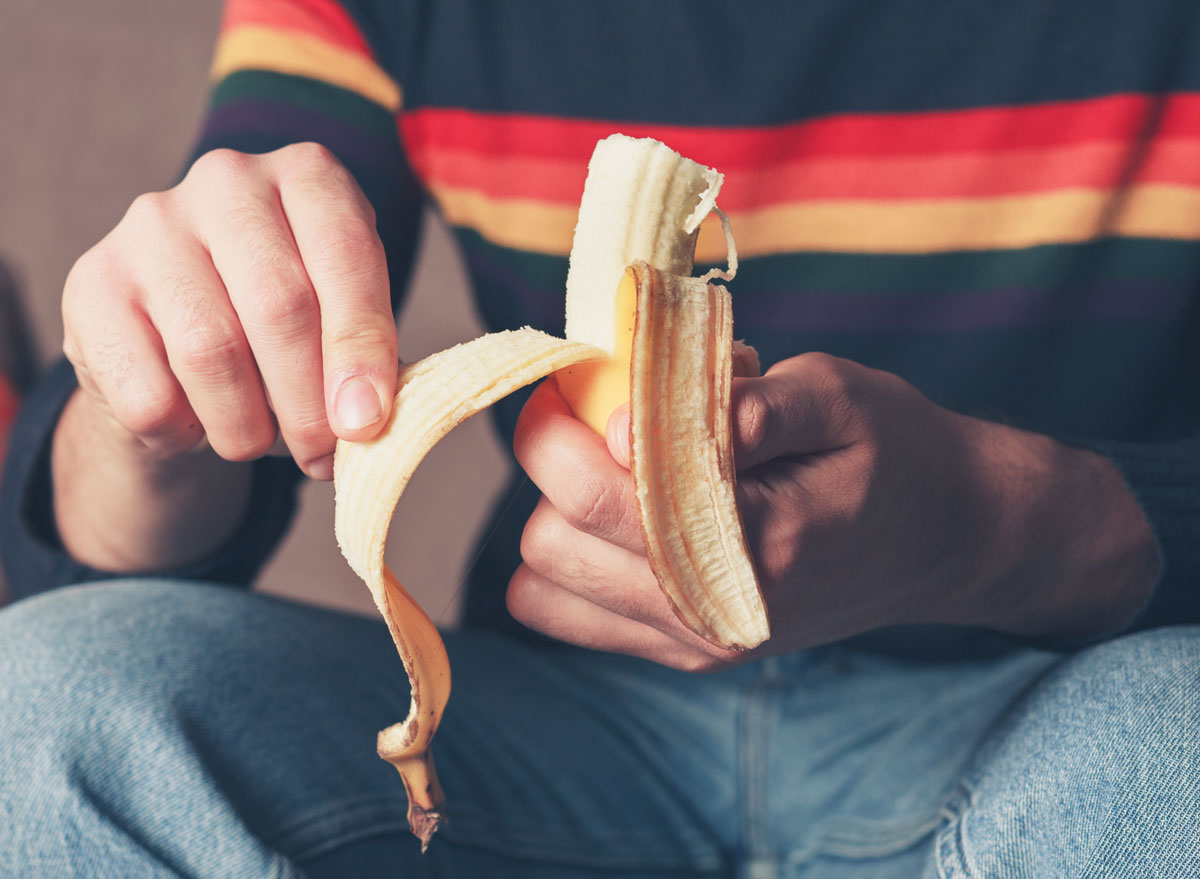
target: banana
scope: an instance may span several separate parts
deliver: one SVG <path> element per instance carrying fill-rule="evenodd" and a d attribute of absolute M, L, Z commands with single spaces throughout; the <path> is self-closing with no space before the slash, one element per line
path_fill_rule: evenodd
<path fill-rule="evenodd" d="M 379 755 L 397 768 L 404 782 L 409 802 L 408 820 L 413 833 L 421 840 L 423 852 L 442 819 L 444 797 L 428 750 L 450 694 L 450 669 L 445 647 L 434 624 L 384 563 L 384 546 L 395 507 L 413 472 L 430 449 L 456 425 L 513 391 L 564 366 L 601 354 L 595 349 L 527 328 L 484 336 L 402 367 L 390 421 L 376 439 L 359 443 L 339 442 L 335 453 L 335 536 L 348 563 L 367 585 L 393 639 L 411 684 L 410 710 L 405 720 L 381 731 L 376 742 Z"/>
<path fill-rule="evenodd" d="M 415 468 L 437 441 L 462 421 L 520 387 L 552 373 L 574 413 L 603 435 L 612 410 L 629 400 L 632 414 L 632 468 L 648 559 L 670 603 L 684 624 L 715 644 L 746 650 L 769 637 L 767 617 L 735 502 L 729 415 L 731 361 L 734 356 L 728 291 L 707 281 L 715 275 L 731 280 L 737 261 L 728 220 L 715 205 L 723 177 L 652 140 L 614 135 L 599 142 L 590 163 L 572 249 L 566 295 L 566 341 L 528 328 L 484 336 L 403 367 L 390 420 L 377 439 L 359 444 L 339 441 L 335 455 L 335 534 L 348 563 L 366 583 L 390 631 L 411 684 L 409 716 L 378 734 L 377 751 L 400 771 L 409 799 L 409 822 L 424 851 L 443 817 L 444 798 L 429 749 L 450 694 L 450 669 L 444 646 L 435 626 L 384 563 L 384 544 L 396 505 Z M 700 221 L 715 210 L 721 217 L 730 252 L 730 270 L 690 279 Z"/>

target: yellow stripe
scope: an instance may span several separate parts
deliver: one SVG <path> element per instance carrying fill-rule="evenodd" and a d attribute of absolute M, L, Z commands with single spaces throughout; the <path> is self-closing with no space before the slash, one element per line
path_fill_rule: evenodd
<path fill-rule="evenodd" d="M 309 34 L 257 25 L 245 25 L 233 29 L 222 35 L 218 43 L 211 73 L 214 79 L 219 79 L 233 72 L 243 70 L 263 70 L 317 79 L 354 92 L 396 113 L 401 107 L 401 92 L 399 86 L 372 60 L 362 55 L 327 43 Z"/>
<path fill-rule="evenodd" d="M 494 243 L 511 248 L 566 256 L 570 251 L 578 209 L 576 205 L 563 205 L 527 199 L 505 199 L 493 198 L 474 190 L 434 185 L 431 191 L 449 224 L 472 228 Z"/>
<path fill-rule="evenodd" d="M 972 199 L 802 202 L 730 215 L 740 254 L 750 256 L 809 251 L 835 251 L 865 253 L 910 253 L 1027 247 L 1042 244 L 1067 243 L 1114 235 L 1200 240 L 1200 190 L 1191 187 L 1147 184 L 1119 192 L 1075 189 L 1028 195 Z M 434 186 L 432 191 L 449 223 L 472 228 L 494 243 L 516 249 L 559 255 L 569 254 L 577 208 L 533 200 L 492 198 L 473 190 Z M 697 251 L 698 262 L 720 262 L 726 250 L 719 226 L 711 216 L 702 229 Z"/>

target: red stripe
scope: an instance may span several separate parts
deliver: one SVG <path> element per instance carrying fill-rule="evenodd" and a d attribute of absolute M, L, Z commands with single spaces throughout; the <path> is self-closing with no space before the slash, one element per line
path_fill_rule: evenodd
<path fill-rule="evenodd" d="M 514 156 L 587 161 L 597 140 L 617 130 L 632 136 L 654 136 L 693 159 L 729 172 L 735 168 L 779 164 L 795 157 L 924 156 L 960 153 L 1030 150 L 1094 142 L 1132 142 L 1146 136 L 1200 137 L 1200 93 L 1179 93 L 1166 96 L 1122 95 L 1068 102 L 908 114 L 845 115 L 777 126 L 724 128 L 673 126 L 507 114 L 488 114 L 456 109 L 425 108 L 408 111 L 401 119 L 401 131 L 409 150 L 419 165 L 423 151 L 458 150 L 494 156 Z"/>
<path fill-rule="evenodd" d="M 1089 144 L 1049 150 L 1010 153 L 953 155 L 924 158 L 846 158 L 802 160 L 750 169 L 738 168 L 727 173 L 720 201 L 727 210 L 739 211 L 799 200 L 952 198 L 998 196 L 1073 188 L 1107 189 L 1126 183 L 1158 183 L 1200 186 L 1200 139 L 1155 141 L 1144 155 L 1124 144 Z M 496 198 L 523 198 L 574 205 L 581 197 L 586 170 L 585 161 L 505 156 L 492 159 L 468 151 L 425 150 L 416 168 L 428 185 L 472 189 Z"/>
<path fill-rule="evenodd" d="M 20 398 L 6 377 L 0 375 L 0 461 L 6 452 L 8 435 L 12 424 L 20 405 Z"/>
<path fill-rule="evenodd" d="M 256 25 L 300 32 L 317 38 L 325 42 L 370 57 L 374 56 L 365 38 L 350 14 L 335 0 L 227 0 L 220 30 L 225 32 L 239 26 Z"/>

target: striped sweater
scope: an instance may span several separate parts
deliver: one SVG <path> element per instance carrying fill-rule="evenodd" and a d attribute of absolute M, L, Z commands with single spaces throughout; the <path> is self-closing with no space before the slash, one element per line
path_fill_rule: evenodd
<path fill-rule="evenodd" d="M 215 57 L 213 99 L 197 152 L 221 146 L 261 152 L 303 139 L 323 142 L 350 168 L 375 206 L 399 307 L 423 200 L 448 220 L 465 255 L 483 320 L 492 331 L 526 324 L 560 334 L 566 261 L 590 152 L 596 140 L 615 131 L 656 138 L 727 175 L 720 204 L 730 213 L 743 261 L 733 291 L 737 334 L 758 348 L 765 365 L 807 350 L 825 351 L 900 374 L 944 407 L 1021 426 L 1102 451 L 1118 464 L 1151 520 L 1163 559 L 1163 576 L 1138 625 L 1200 619 L 1200 52 L 1200 7 L 1191 0 L 1094 0 L 1083 9 L 1075 0 L 740 2 L 736 0 L 613 0 L 600 4 L 512 0 L 229 0 Z M 497 625 L 530 492 L 527 488 L 476 566 L 467 606 L 467 622 Z M 279 524 L 253 527 L 204 572 L 248 578 L 284 524 L 291 480 L 264 463 L 258 499 Z M 36 454 L 71 377 L 60 369 L 59 388 L 43 391 L 19 482 L 27 495 L 38 488 Z M 701 232 L 698 260 L 715 261 L 724 252 L 718 228 L 709 222 Z M 521 395 L 492 410 L 502 437 L 511 437 Z M 56 556 L 56 578 L 87 576 Z"/>

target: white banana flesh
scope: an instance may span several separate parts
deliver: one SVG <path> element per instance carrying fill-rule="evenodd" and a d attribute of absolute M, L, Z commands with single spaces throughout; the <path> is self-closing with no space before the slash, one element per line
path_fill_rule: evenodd
<path fill-rule="evenodd" d="M 614 292 L 627 266 L 640 259 L 664 272 L 685 276 L 692 272 L 696 240 L 701 222 L 713 211 L 724 179 L 720 173 L 683 157 L 654 139 L 613 135 L 597 143 L 588 170 L 575 231 L 566 286 L 566 338 L 600 347 L 612 357 L 616 345 L 612 308 Z"/>

